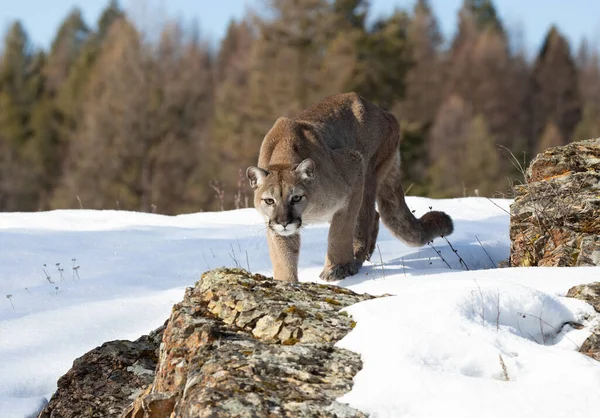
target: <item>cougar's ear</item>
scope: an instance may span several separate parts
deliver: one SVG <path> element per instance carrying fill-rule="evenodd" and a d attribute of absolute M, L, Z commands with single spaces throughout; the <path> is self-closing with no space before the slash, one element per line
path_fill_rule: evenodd
<path fill-rule="evenodd" d="M 310 180 L 314 179 L 314 172 L 315 166 L 313 160 L 309 158 L 302 161 L 295 169 L 296 174 L 300 177 L 301 180 Z"/>
<path fill-rule="evenodd" d="M 249 166 L 246 172 L 246 175 L 250 182 L 250 186 L 254 189 L 261 185 L 265 178 L 269 173 L 269 172 L 260 168 L 253 166 Z"/>

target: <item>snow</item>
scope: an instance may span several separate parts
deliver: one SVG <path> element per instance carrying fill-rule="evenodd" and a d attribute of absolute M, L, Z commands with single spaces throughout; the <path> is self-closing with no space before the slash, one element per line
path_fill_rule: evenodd
<path fill-rule="evenodd" d="M 432 246 L 415 249 L 405 246 L 382 227 L 373 259 L 357 275 L 336 284 L 361 292 L 387 296 L 348 307 L 358 326 L 337 345 L 362 354 L 363 368 L 356 376 L 353 389 L 339 399 L 376 417 L 480 416 L 485 417 L 592 417 L 600 408 L 600 364 L 576 352 L 599 319 L 587 303 L 563 297 L 572 285 L 600 280 L 599 268 L 518 268 L 490 269 L 492 264 L 509 257 L 508 216 L 501 208 L 507 209 L 511 201 L 474 198 L 439 200 L 412 197 L 407 200 L 418 216 L 431 208 L 448 212 L 455 220 L 455 233 L 448 239 L 470 270 L 466 270 L 445 240 L 437 239 Z M 203 271 L 214 267 L 238 265 L 265 274 L 271 274 L 262 218 L 252 209 L 225 212 L 189 214 L 172 217 L 131 212 L 78 210 L 29 213 L 0 213 L 0 417 L 32 417 L 56 389 L 56 380 L 70 368 L 74 359 L 106 341 L 117 339 L 135 339 L 162 324 L 169 316 L 172 305 L 182 299 L 185 287 L 193 285 Z M 301 281 L 317 281 L 325 257 L 327 225 L 314 225 L 304 230 L 299 273 Z M 581 330 L 571 326 L 577 323 L 585 325 Z M 450 269 L 435 250 L 450 264 Z"/>

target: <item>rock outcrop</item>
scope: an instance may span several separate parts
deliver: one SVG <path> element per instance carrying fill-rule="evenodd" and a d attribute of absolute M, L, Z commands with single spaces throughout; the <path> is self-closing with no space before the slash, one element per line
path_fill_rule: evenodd
<path fill-rule="evenodd" d="M 511 241 L 511 266 L 600 266 L 600 138 L 576 142 L 565 146 L 550 148 L 539 154 L 531 163 L 526 172 L 526 184 L 515 187 L 517 196 L 511 207 L 510 235 Z"/>
<path fill-rule="evenodd" d="M 593 307 L 598 314 L 600 314 L 600 282 L 595 282 L 593 283 L 580 285 L 572 287 L 567 293 L 567 297 L 571 297 L 586 301 Z M 600 324 L 592 333 L 582 345 L 579 351 L 599 361 L 600 361 Z"/>
<path fill-rule="evenodd" d="M 164 326 L 133 342 L 122 340 L 108 342 L 92 350 L 74 361 L 73 366 L 58 382 L 58 388 L 49 402 L 39 415 L 39 418 L 49 418 L 118 417 L 126 407 L 130 405 L 133 399 L 153 382 Z"/>
<path fill-rule="evenodd" d="M 120 341 L 107 343 L 76 360 L 73 367 L 59 382 L 59 389 L 40 417 L 124 417 L 128 418 L 265 416 L 312 417 L 364 417 L 363 413 L 335 400 L 351 389 L 353 377 L 363 365 L 358 354 L 334 347 L 335 343 L 349 332 L 356 324 L 341 308 L 373 297 L 333 286 L 314 284 L 283 283 L 238 269 L 219 269 L 205 273 L 193 288 L 187 288 L 183 301 L 175 305 L 164 328 L 133 343 Z M 69 399 L 74 399 L 73 408 L 69 409 Z M 122 352 L 126 352 L 126 361 L 121 359 Z M 120 378 L 110 380 L 115 373 Z"/>

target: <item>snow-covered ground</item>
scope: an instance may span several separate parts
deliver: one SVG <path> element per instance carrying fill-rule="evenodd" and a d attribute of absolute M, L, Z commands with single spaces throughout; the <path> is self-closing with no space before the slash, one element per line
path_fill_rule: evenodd
<path fill-rule="evenodd" d="M 594 417 L 600 410 L 600 364 L 576 352 L 596 320 L 589 304 L 563 297 L 571 285 L 600 280 L 599 268 L 526 268 L 492 269 L 488 253 L 495 263 L 509 257 L 508 215 L 488 200 L 476 198 L 440 200 L 409 198 L 409 205 L 420 215 L 431 208 L 448 212 L 455 219 L 455 232 L 449 240 L 470 269 L 466 270 L 446 242 L 438 238 L 433 244 L 451 266 L 451 270 L 432 247 L 409 248 L 398 241 L 382 226 L 373 262 L 363 267 L 359 274 L 337 284 L 359 292 L 396 295 L 364 302 L 347 308 L 359 325 L 337 345 L 361 353 L 364 363 L 352 390 L 340 399 L 376 417 Z M 0 214 L 0 418 L 25 417 L 35 413 L 56 388 L 56 380 L 70 368 L 74 359 L 109 339 L 135 339 L 162 324 L 183 294 L 207 268 L 236 265 L 269 275 L 270 264 L 262 220 L 253 209 L 216 213 L 202 213 L 172 217 L 128 212 L 87 210 Z M 299 273 L 302 281 L 317 281 L 325 257 L 327 225 L 317 225 L 304 231 Z M 586 326 L 579 331 L 564 323 L 581 323 Z M 511 201 L 495 200 L 496 204 L 507 209 Z"/>

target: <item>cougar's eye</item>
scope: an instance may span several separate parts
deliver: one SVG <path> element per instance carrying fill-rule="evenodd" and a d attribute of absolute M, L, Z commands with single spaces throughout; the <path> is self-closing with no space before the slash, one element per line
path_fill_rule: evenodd
<path fill-rule="evenodd" d="M 304 196 L 298 195 L 294 195 L 296 196 L 293 196 L 291 200 L 293 203 L 297 203 L 301 201 L 303 197 Z"/>
<path fill-rule="evenodd" d="M 263 199 L 263 201 L 268 205 L 273 205 L 275 203 L 273 199 L 269 198 Z"/>

